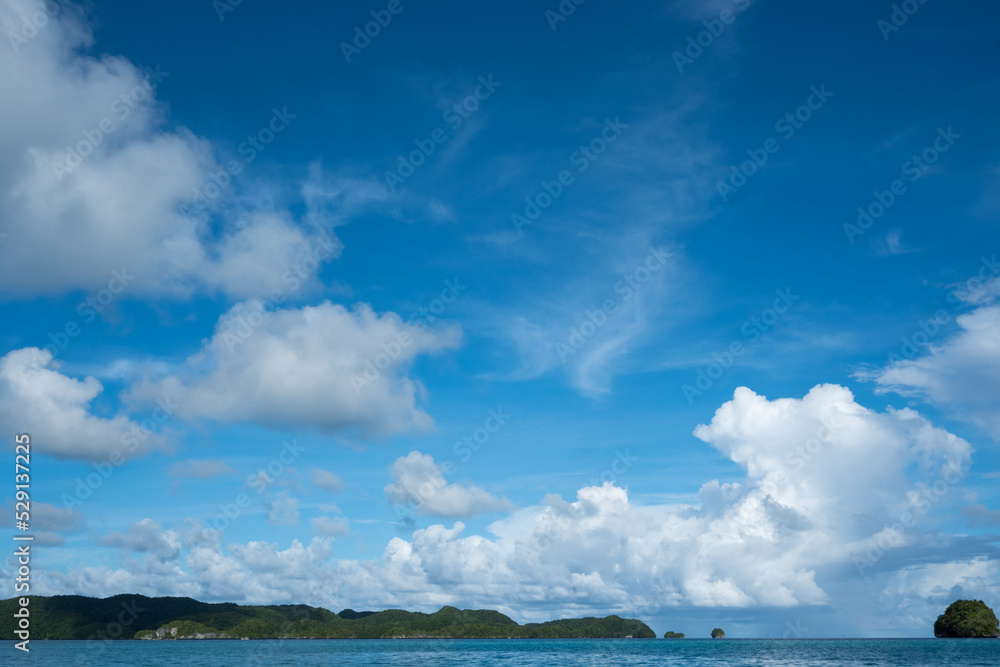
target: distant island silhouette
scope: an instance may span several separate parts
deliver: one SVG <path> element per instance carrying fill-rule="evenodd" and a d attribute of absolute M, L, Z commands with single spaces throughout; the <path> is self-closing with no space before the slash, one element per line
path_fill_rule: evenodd
<path fill-rule="evenodd" d="M 338 613 L 305 605 L 244 606 L 233 603 L 206 603 L 185 597 L 149 597 L 138 595 L 117 595 L 105 599 L 76 596 L 28 596 L 33 639 L 123 639 L 174 640 L 311 638 L 322 639 L 477 638 L 652 638 L 657 636 L 643 621 L 616 616 L 575 618 L 521 625 L 502 613 L 491 610 L 461 610 L 448 605 L 431 614 L 394 609 L 376 612 L 345 609 Z M 13 637 L 16 620 L 12 614 L 20 607 L 17 598 L 0 601 L 0 631 L 3 637 Z"/>

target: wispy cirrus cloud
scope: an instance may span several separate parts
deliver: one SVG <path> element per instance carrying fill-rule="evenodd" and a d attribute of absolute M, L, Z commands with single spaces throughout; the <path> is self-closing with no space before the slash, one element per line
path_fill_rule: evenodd
<path fill-rule="evenodd" d="M 1000 439 L 1000 338 L 1000 306 L 996 303 L 1000 295 L 1000 278 L 993 278 L 976 289 L 961 295 L 967 304 L 974 305 L 974 309 L 957 317 L 958 331 L 938 345 L 929 345 L 923 354 L 912 359 L 900 360 L 873 371 L 862 371 L 857 374 L 859 378 L 878 383 L 880 391 L 915 397 L 951 409 L 959 416 L 978 425 L 996 439 Z"/>

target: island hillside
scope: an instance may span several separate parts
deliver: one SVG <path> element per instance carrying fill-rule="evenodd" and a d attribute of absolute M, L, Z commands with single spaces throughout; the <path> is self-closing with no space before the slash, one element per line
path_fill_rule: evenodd
<path fill-rule="evenodd" d="M 30 596 L 31 639 L 168 639 L 373 638 L 656 638 L 655 633 L 642 621 L 615 616 L 578 618 L 520 625 L 504 614 L 490 610 L 462 610 L 447 606 L 431 614 L 398 610 L 359 612 L 349 609 L 334 613 L 326 609 L 301 605 L 244 606 L 233 603 L 210 604 L 183 597 L 147 597 L 139 595 L 119 595 L 104 599 L 75 596 Z M 18 598 L 0 601 L 0 637 L 11 639 L 14 635 Z"/>
<path fill-rule="evenodd" d="M 939 616 L 934 625 L 934 632 L 936 638 L 994 638 L 1000 636 L 1000 630 L 997 618 L 994 613 L 984 602 L 977 600 L 958 600 L 950 605 L 943 614 Z"/>

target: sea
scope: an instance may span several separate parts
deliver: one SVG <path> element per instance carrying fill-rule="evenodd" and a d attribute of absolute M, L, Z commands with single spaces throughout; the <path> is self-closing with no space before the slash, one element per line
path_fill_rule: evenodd
<path fill-rule="evenodd" d="M 70 667 L 117 665 L 140 666 L 216 667 L 227 666 L 413 665 L 423 667 L 441 666 L 502 665 L 506 667 L 531 667 L 545 665 L 646 665 L 738 667 L 779 667 L 836 666 L 879 667 L 1000 666 L 1000 639 L 963 640 L 953 639 L 795 639 L 788 640 L 712 639 L 533 640 L 527 639 L 494 640 L 293 640 L 87 641 L 30 641 L 30 654 L 16 649 L 13 642 L 0 642 L 3 653 L 0 665 L 38 665 Z"/>

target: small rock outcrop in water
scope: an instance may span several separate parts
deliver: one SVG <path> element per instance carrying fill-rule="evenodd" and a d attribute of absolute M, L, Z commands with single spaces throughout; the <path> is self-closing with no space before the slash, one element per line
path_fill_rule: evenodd
<path fill-rule="evenodd" d="M 939 616 L 934 625 L 934 632 L 936 638 L 991 638 L 1000 637 L 1000 630 L 997 618 L 992 610 L 984 602 L 977 600 L 958 600 L 950 605 L 943 614 Z"/>
<path fill-rule="evenodd" d="M 725 638 L 726 636 L 723 630 L 719 628 L 714 628 L 710 636 L 714 639 Z"/>
<path fill-rule="evenodd" d="M 685 638 L 685 633 L 679 633 L 671 631 L 667 631 L 664 635 L 664 638 L 669 639 L 681 639 Z"/>

